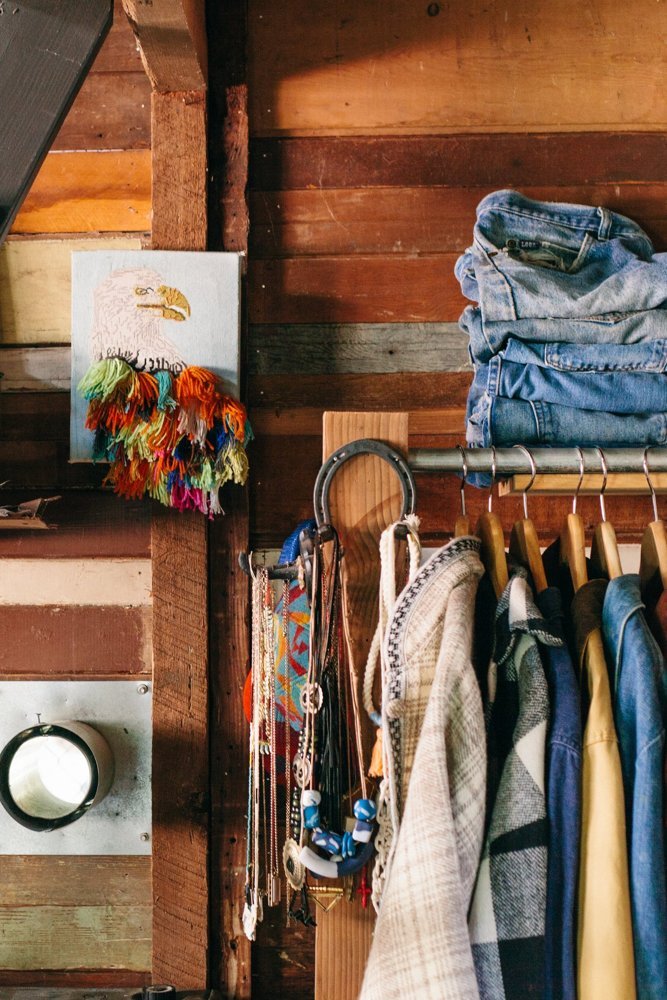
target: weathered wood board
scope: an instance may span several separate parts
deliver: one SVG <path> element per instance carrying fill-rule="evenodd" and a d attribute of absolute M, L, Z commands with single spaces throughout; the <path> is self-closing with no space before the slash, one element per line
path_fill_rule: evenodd
<path fill-rule="evenodd" d="M 141 249 L 141 240 L 136 237 L 126 237 L 75 239 L 27 239 L 15 237 L 8 239 L 0 249 L 0 343 L 64 343 L 70 341 L 71 293 L 71 252 L 75 250 L 120 249 Z"/>
<path fill-rule="evenodd" d="M 520 0 L 509 7 L 474 0 L 466 4 L 391 2 L 329 4 L 324 0 L 308 5 L 252 0 L 249 6 L 249 60 L 252 133 L 262 135 L 282 133 L 303 134 L 466 132 L 602 129 L 664 130 L 664 109 L 660 97 L 665 71 L 662 10 L 653 0 L 634 0 L 632 11 L 613 0 L 600 0 L 595 5 L 567 0 L 558 5 Z"/>

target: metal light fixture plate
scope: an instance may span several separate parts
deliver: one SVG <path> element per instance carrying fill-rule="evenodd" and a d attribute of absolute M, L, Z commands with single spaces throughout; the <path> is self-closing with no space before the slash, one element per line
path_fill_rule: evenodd
<path fill-rule="evenodd" d="M 114 782 L 106 798 L 71 825 L 47 833 L 28 830 L 13 820 L 4 808 L 0 808 L 0 855 L 149 855 L 151 851 L 151 757 L 152 735 L 152 684 L 142 681 L 0 681 L 0 750 L 17 733 L 35 724 L 72 720 L 86 722 L 101 732 L 111 746 L 115 762 Z"/>

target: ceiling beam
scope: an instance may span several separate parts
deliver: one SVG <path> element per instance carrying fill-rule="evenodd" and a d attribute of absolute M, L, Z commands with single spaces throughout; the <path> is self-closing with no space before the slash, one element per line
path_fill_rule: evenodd
<path fill-rule="evenodd" d="M 138 41 L 143 62 L 153 90 L 161 93 L 202 91 L 206 88 L 207 72 L 207 51 L 204 0 L 162 0 L 158 3 L 147 3 L 143 0 L 122 0 L 123 6 Z"/>

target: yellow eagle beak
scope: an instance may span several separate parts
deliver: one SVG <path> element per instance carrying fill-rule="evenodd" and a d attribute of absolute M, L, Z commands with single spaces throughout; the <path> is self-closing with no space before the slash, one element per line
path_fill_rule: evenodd
<path fill-rule="evenodd" d="M 159 312 L 162 318 L 181 322 L 186 320 L 191 314 L 191 308 L 189 303 L 185 296 L 178 289 L 162 285 L 157 290 L 157 294 L 163 300 L 159 303 L 137 303 L 138 308 L 150 309 Z"/>

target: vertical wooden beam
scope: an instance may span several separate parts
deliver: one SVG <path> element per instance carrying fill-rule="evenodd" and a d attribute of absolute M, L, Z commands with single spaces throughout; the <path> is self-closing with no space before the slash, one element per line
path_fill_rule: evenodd
<path fill-rule="evenodd" d="M 152 528 L 154 616 L 153 912 L 153 981 L 173 983 L 182 989 L 201 989 L 207 985 L 209 880 L 208 875 L 209 814 L 208 679 L 208 556 L 207 523 L 200 513 L 180 513 L 154 505 Z M 206 92 L 202 89 L 184 92 L 152 94 L 153 231 L 153 249 L 204 250 L 207 244 L 207 203 Z"/>
<path fill-rule="evenodd" d="M 230 486 L 222 501 L 227 515 L 211 525 L 210 655 L 211 659 L 211 787 L 212 809 L 211 868 L 210 986 L 217 987 L 227 1000 L 247 1000 L 251 994 L 251 947 L 242 930 L 246 831 L 246 779 L 248 763 L 248 731 L 242 708 L 242 691 L 249 665 L 249 602 L 248 581 L 238 569 L 238 551 L 248 549 L 248 490 Z M 246 191 L 248 175 L 248 125 L 246 60 L 247 0 L 222 0 L 208 4 L 210 119 L 209 147 L 211 166 L 210 244 L 213 249 L 247 253 L 249 224 Z M 242 298 L 242 358 L 245 350 L 247 323 L 244 294 Z"/>
<path fill-rule="evenodd" d="M 376 623 L 380 565 L 378 545 L 381 532 L 401 515 L 401 487 L 395 473 L 387 463 L 377 458 L 364 456 L 353 459 L 339 470 L 330 487 L 330 505 L 332 522 L 338 529 L 344 551 L 348 585 L 351 636 L 357 673 L 362 675 Z M 315 1000 L 357 1000 L 369 949 L 374 922 L 372 909 L 365 910 L 356 899 L 353 903 L 341 902 L 327 914 L 317 913 L 315 968 Z M 372 413 L 326 412 L 323 418 L 323 460 L 344 444 L 360 438 L 374 438 L 385 442 L 407 456 L 408 444 L 408 413 Z M 372 734 L 368 720 L 363 720 L 367 766 L 369 761 Z"/>

